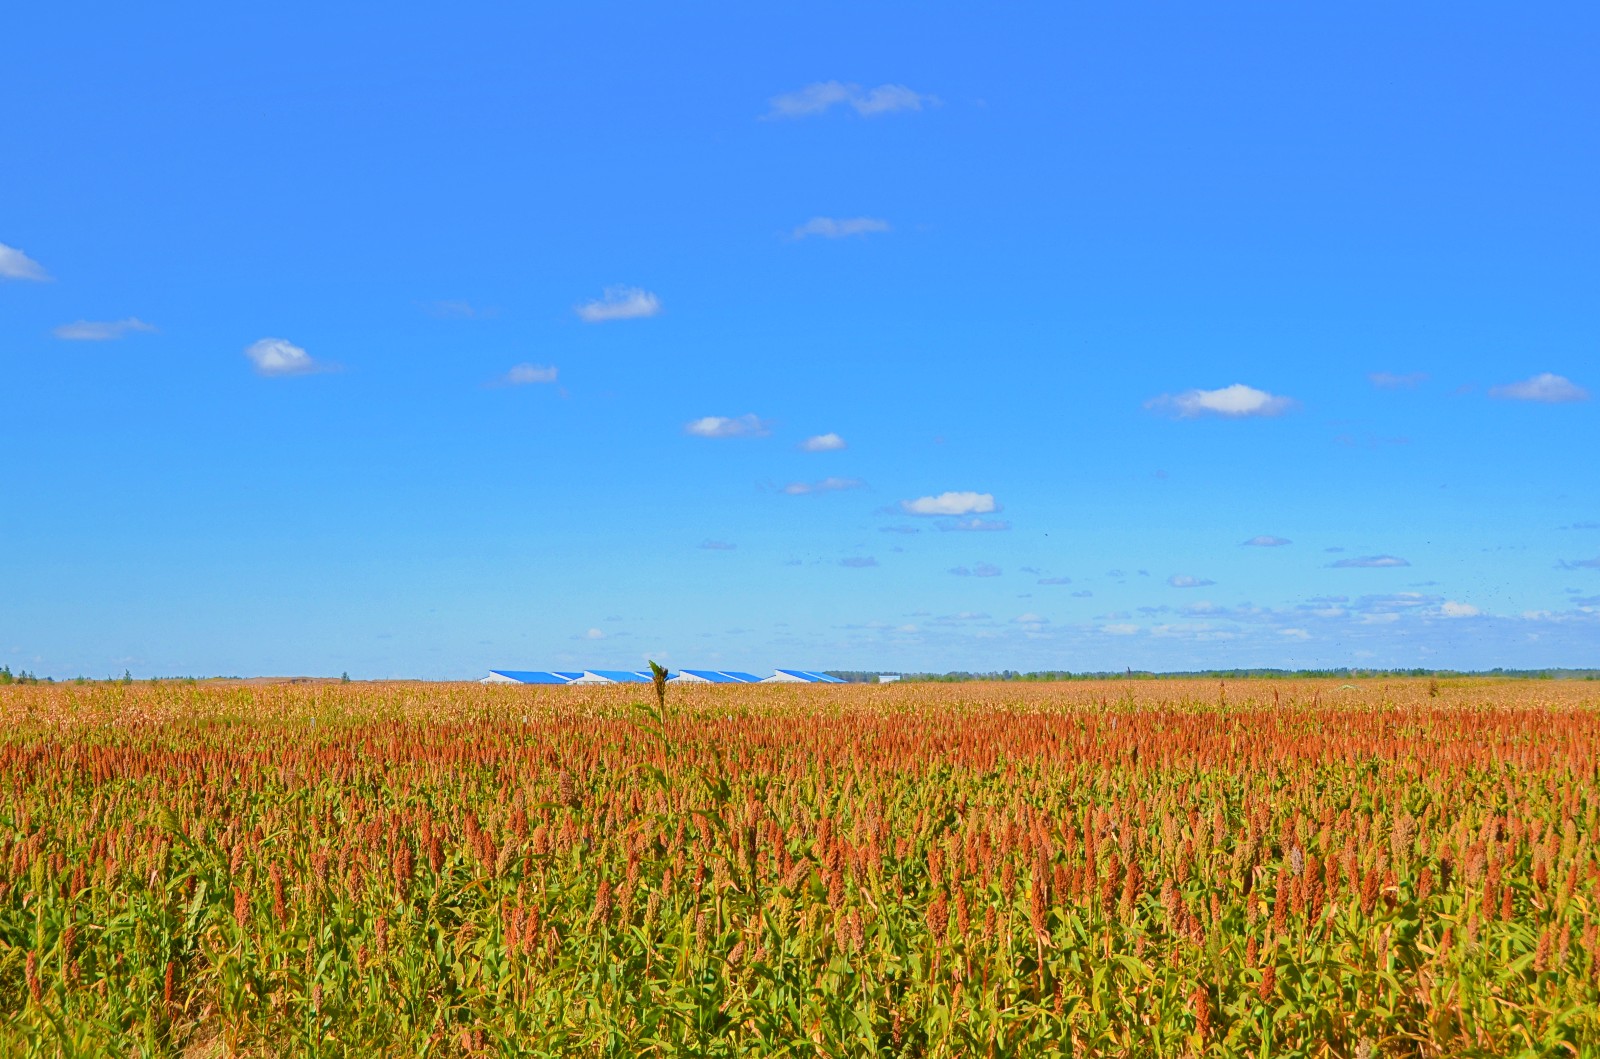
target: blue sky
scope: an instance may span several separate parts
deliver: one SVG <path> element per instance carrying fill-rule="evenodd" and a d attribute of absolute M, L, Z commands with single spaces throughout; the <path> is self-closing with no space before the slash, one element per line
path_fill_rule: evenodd
<path fill-rule="evenodd" d="M 1185 5 L 1093 9 L 1060 5 L 568 5 L 290 5 L 32 6 L 4 15 L 12 89 L 0 101 L 0 354 L 7 399 L 0 425 L 0 661 L 50 675 L 324 673 L 463 678 L 496 666 L 779 665 L 897 670 L 1352 665 L 1488 667 L 1600 664 L 1600 298 L 1600 95 L 1592 90 L 1600 17 L 1591 5 Z"/>

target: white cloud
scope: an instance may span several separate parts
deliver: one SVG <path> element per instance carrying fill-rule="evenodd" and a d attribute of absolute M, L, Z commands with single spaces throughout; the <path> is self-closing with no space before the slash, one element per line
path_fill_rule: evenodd
<path fill-rule="evenodd" d="M 885 84 L 864 90 L 860 84 L 834 81 L 812 83 L 797 91 L 772 97 L 767 118 L 795 118 L 822 114 L 839 105 L 849 105 L 863 116 L 875 116 L 902 110 L 921 110 L 924 105 L 937 105 L 940 101 L 934 96 L 918 93 L 903 85 Z"/>
<path fill-rule="evenodd" d="M 1521 381 L 1490 388 L 1489 396 L 1501 399 L 1550 403 L 1573 402 L 1587 400 L 1589 396 L 1588 391 L 1562 376 L 1546 372 Z"/>
<path fill-rule="evenodd" d="M 1331 568 L 1383 568 L 1406 567 L 1412 565 L 1406 559 L 1390 555 L 1375 555 L 1342 559 L 1329 564 Z"/>
<path fill-rule="evenodd" d="M 586 631 L 584 635 L 586 639 L 597 640 L 607 637 L 605 633 L 602 629 L 592 627 Z"/>
<path fill-rule="evenodd" d="M 1483 612 L 1477 607 L 1463 602 L 1447 601 L 1440 606 L 1440 612 L 1444 617 L 1453 618 L 1464 618 L 1478 616 Z"/>
<path fill-rule="evenodd" d="M 324 366 L 309 356 L 306 350 L 280 338 L 263 338 L 248 346 L 244 353 L 254 364 L 258 374 L 269 377 L 284 376 L 313 373 L 324 370 Z"/>
<path fill-rule="evenodd" d="M 792 231 L 792 237 L 797 240 L 815 236 L 831 239 L 885 232 L 890 231 L 890 225 L 884 220 L 866 217 L 839 219 L 818 216 L 812 218 Z"/>
<path fill-rule="evenodd" d="M 1278 629 L 1279 635 L 1300 640 L 1309 640 L 1311 637 L 1309 632 L 1303 628 L 1289 627 Z"/>
<path fill-rule="evenodd" d="M 1050 619 L 1034 613 L 1030 612 L 1020 615 L 1013 619 L 1013 623 L 1029 625 L 1037 625 L 1049 623 Z"/>
<path fill-rule="evenodd" d="M 1102 631 L 1108 634 L 1118 636 L 1129 636 L 1137 634 L 1140 630 L 1139 625 L 1128 623 L 1114 623 L 1102 625 Z"/>
<path fill-rule="evenodd" d="M 54 336 L 64 340 L 79 341 L 105 341 L 119 339 L 130 333 L 140 332 L 147 333 L 157 331 L 155 327 L 133 316 L 122 320 L 98 322 L 82 320 L 56 327 L 53 331 Z"/>
<path fill-rule="evenodd" d="M 1394 389 L 1413 388 L 1428 379 L 1427 373 L 1417 372 L 1399 374 L 1381 371 L 1368 374 L 1368 377 L 1373 386 L 1382 389 Z"/>
<path fill-rule="evenodd" d="M 789 495 L 805 495 L 815 493 L 846 490 L 864 487 L 865 483 L 859 479 L 836 477 L 831 476 L 814 483 L 798 482 L 791 483 L 784 488 L 784 492 Z"/>
<path fill-rule="evenodd" d="M 1216 583 L 1212 580 L 1185 574 L 1175 574 L 1168 578 L 1168 583 L 1171 587 L 1182 588 L 1192 588 L 1212 586 Z"/>
<path fill-rule="evenodd" d="M 1158 623 L 1150 628 L 1150 634 L 1155 637 L 1189 640 L 1196 642 L 1208 642 L 1227 641 L 1237 638 L 1237 633 L 1203 622 Z"/>
<path fill-rule="evenodd" d="M 810 437 L 800 443 L 799 448 L 807 452 L 817 452 L 838 451 L 847 448 L 847 444 L 839 434 L 831 432 Z"/>
<path fill-rule="evenodd" d="M 708 438 L 763 437 L 768 435 L 770 431 L 767 423 L 753 413 L 735 417 L 707 416 L 692 421 L 685 425 L 684 432 L 692 436 Z"/>
<path fill-rule="evenodd" d="M 1242 384 L 1237 383 L 1214 390 L 1193 389 L 1176 395 L 1165 394 L 1146 402 L 1146 408 L 1166 412 L 1180 418 L 1189 418 L 1209 414 L 1236 418 L 1252 416 L 1276 416 L 1292 408 L 1295 403 L 1291 398 L 1276 395 Z"/>
<path fill-rule="evenodd" d="M 1242 546 L 1263 547 L 1279 547 L 1291 544 L 1291 540 L 1271 535 L 1259 535 L 1243 542 Z"/>
<path fill-rule="evenodd" d="M 736 550 L 737 545 L 731 542 L 713 539 L 707 539 L 702 541 L 698 547 L 703 550 L 726 551 Z"/>
<path fill-rule="evenodd" d="M 543 366 L 530 363 L 523 363 L 514 366 L 498 380 L 501 385 L 512 386 L 553 383 L 557 381 L 558 369 L 554 366 Z"/>
<path fill-rule="evenodd" d="M 993 495 L 985 493 L 950 491 L 936 496 L 927 496 L 899 502 L 900 509 L 907 514 L 921 516 L 957 516 L 992 513 L 998 510 Z"/>
<path fill-rule="evenodd" d="M 853 91 L 859 91 L 859 86 L 845 84 L 836 80 L 812 83 L 797 91 L 776 96 L 769 101 L 771 108 L 767 117 L 798 117 L 824 113 L 835 105 L 848 102 L 851 98 Z"/>
<path fill-rule="evenodd" d="M 22 250 L 0 243 L 0 279 L 46 281 L 51 278 L 43 267 L 25 254 Z"/>
<path fill-rule="evenodd" d="M 576 306 L 575 311 L 585 323 L 594 323 L 628 319 L 653 317 L 661 311 L 661 304 L 657 295 L 639 288 L 624 286 L 612 286 L 605 289 L 603 297 Z"/>
<path fill-rule="evenodd" d="M 1012 529 L 1009 520 L 989 519 L 974 516 L 967 518 L 938 523 L 938 528 L 942 531 L 969 532 L 981 532 L 1004 531 Z"/>
<path fill-rule="evenodd" d="M 1371 595 L 1360 597 L 1353 606 L 1354 610 L 1362 612 L 1401 611 L 1417 611 L 1443 602 L 1442 597 L 1430 596 L 1415 592 L 1400 592 L 1391 594 Z"/>
<path fill-rule="evenodd" d="M 903 85 L 885 84 L 876 87 L 852 99 L 850 104 L 862 115 L 868 116 L 905 109 L 921 110 L 925 103 L 936 105 L 938 101 L 935 97 L 915 92 Z"/>
<path fill-rule="evenodd" d="M 970 567 L 962 566 L 951 568 L 948 572 L 956 576 L 989 577 L 996 577 L 1002 574 L 1001 568 L 996 565 L 985 562 L 979 562 Z"/>

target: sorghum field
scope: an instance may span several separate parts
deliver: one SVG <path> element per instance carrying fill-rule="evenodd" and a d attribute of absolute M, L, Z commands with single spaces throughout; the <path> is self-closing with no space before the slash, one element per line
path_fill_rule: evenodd
<path fill-rule="evenodd" d="M 12 686 L 0 692 L 0 1055 L 1246 1055 L 1600 1055 L 1598 966 L 1600 686 L 1576 682 L 1421 682 L 1189 682 L 669 688 L 664 712 L 649 687 L 592 689 L 405 684 Z"/>

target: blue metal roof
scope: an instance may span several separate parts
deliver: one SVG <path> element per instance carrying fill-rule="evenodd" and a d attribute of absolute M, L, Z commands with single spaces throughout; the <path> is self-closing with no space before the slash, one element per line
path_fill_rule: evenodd
<path fill-rule="evenodd" d="M 683 670 L 684 675 L 698 678 L 713 683 L 721 684 L 734 683 L 742 683 L 735 676 L 718 671 L 702 670 Z"/>
<path fill-rule="evenodd" d="M 740 671 L 720 671 L 722 675 L 731 678 L 736 682 L 745 683 L 759 683 L 761 678 L 749 673 Z"/>
<path fill-rule="evenodd" d="M 569 679 L 553 672 L 541 671 L 525 671 L 491 670 L 491 674 L 503 677 L 521 684 L 532 684 L 563 685 L 569 683 Z"/>
<path fill-rule="evenodd" d="M 584 675 L 582 671 L 557 671 L 555 675 L 563 677 L 569 680 L 576 680 Z"/>
<path fill-rule="evenodd" d="M 776 669 L 775 674 L 791 677 L 797 680 L 813 683 L 847 683 L 841 679 L 819 672 L 794 669 Z"/>
<path fill-rule="evenodd" d="M 614 670 L 589 670 L 588 673 L 619 683 L 651 683 L 650 678 L 638 672 Z"/>

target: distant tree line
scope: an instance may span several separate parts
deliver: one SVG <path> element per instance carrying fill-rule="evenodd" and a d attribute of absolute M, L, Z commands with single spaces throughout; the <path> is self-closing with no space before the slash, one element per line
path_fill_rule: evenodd
<path fill-rule="evenodd" d="M 45 676 L 41 677 L 24 670 L 20 670 L 14 673 L 8 666 L 0 666 L 0 685 L 19 684 L 51 684 L 56 683 L 55 677 Z M 80 685 L 100 682 L 130 684 L 135 681 L 130 671 L 125 671 L 121 677 L 109 677 L 102 680 L 80 676 L 69 679 L 71 684 Z M 160 683 L 164 680 L 194 684 L 198 682 L 197 678 L 190 676 L 169 678 L 153 677 L 148 678 L 149 683 Z M 239 679 L 218 677 L 212 679 Z"/>
<path fill-rule="evenodd" d="M 1189 679 L 1367 679 L 1413 677 L 1448 678 L 1502 678 L 1548 680 L 1600 680 L 1600 669 L 1508 669 L 1498 667 L 1486 670 L 1337 668 L 1333 669 L 1226 669 L 1159 672 L 1129 669 L 1122 671 L 1037 671 L 1023 672 L 1008 670 L 985 672 L 954 671 L 945 673 L 904 673 L 903 681 L 926 682 L 1005 681 L 1028 682 Z"/>

